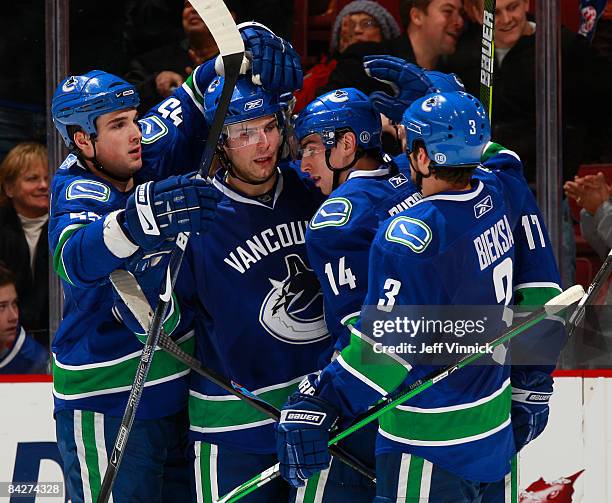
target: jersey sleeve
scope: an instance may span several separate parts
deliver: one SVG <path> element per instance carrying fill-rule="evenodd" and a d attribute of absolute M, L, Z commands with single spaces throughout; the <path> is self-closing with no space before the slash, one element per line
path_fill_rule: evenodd
<path fill-rule="evenodd" d="M 87 288 L 108 282 L 108 275 L 123 264 L 125 260 L 138 250 L 138 246 L 129 241 L 120 228 L 115 215 L 123 206 L 123 201 L 118 201 L 108 185 L 98 180 L 76 179 L 64 183 L 62 179 L 56 184 L 57 177 L 53 184 L 49 226 L 49 244 L 53 259 L 53 267 L 57 274 L 69 284 L 81 288 Z"/>
<path fill-rule="evenodd" d="M 368 227 L 360 224 L 352 214 L 353 202 L 346 198 L 330 198 L 321 206 L 309 224 L 306 243 L 309 260 L 321 285 L 324 297 L 326 324 L 334 340 L 336 349 L 341 349 L 349 343 L 349 332 L 346 328 L 348 324 L 353 324 L 361 309 L 367 290 L 368 260 L 372 234 Z"/>
<path fill-rule="evenodd" d="M 161 179 L 174 175 L 187 173 L 198 169 L 208 131 L 204 115 L 204 93 L 209 83 L 215 76 L 213 58 L 196 68 L 181 87 L 177 88 L 173 94 L 151 109 L 139 122 L 142 133 L 142 147 L 143 167 L 136 177 L 138 182 Z"/>

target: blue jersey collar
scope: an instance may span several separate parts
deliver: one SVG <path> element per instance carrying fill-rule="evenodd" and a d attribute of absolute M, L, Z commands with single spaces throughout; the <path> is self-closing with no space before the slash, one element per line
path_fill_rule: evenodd
<path fill-rule="evenodd" d="M 347 178 L 347 180 L 354 178 L 379 177 L 387 176 L 390 172 L 389 168 L 384 165 L 374 170 L 355 170 L 350 172 Z"/>
<path fill-rule="evenodd" d="M 284 184 L 282 171 L 277 166 L 277 178 L 273 192 L 273 196 L 269 198 L 269 201 L 261 196 L 250 196 L 240 193 L 226 183 L 225 179 L 227 171 L 224 169 L 218 171 L 212 182 L 214 186 L 230 199 L 240 203 L 261 206 L 270 209 L 274 209 L 276 203 L 283 189 Z"/>

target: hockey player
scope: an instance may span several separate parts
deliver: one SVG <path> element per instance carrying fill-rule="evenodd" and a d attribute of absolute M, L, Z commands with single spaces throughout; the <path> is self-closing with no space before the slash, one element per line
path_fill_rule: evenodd
<path fill-rule="evenodd" d="M 463 92 L 429 95 L 416 100 L 404 114 L 408 150 L 414 182 L 422 186 L 424 199 L 385 223 L 378 232 L 370 254 L 370 280 L 366 304 L 385 310 L 395 305 L 456 304 L 507 304 L 511 303 L 514 254 L 513 229 L 528 191 L 521 172 L 513 169 L 472 176 L 490 136 L 488 121 L 479 101 Z M 452 377 L 408 401 L 405 405 L 381 417 L 377 450 L 377 501 L 405 501 L 418 496 L 423 501 L 477 501 L 490 483 L 500 480 L 510 471 L 510 459 L 520 446 L 539 434 L 546 422 L 547 404 L 529 402 L 529 390 L 547 398 L 552 390 L 550 375 L 511 373 L 508 366 L 492 365 L 464 368 Z M 277 447 L 283 476 L 295 486 L 329 463 L 327 451 L 328 430 L 338 417 L 352 417 L 401 384 L 410 384 L 431 369 L 410 361 L 373 354 L 372 340 L 356 326 L 349 346 L 322 373 L 311 394 L 294 394 L 285 406 L 278 432 Z M 476 244 L 494 226 L 499 240 L 490 260 L 482 260 Z M 510 405 L 511 384 L 523 389 L 522 418 L 514 425 L 514 406 L 511 424 Z M 286 420 L 292 409 L 317 413 L 322 421 L 307 424 Z M 386 367 L 378 365 L 367 365 L 369 354 Z"/>
<path fill-rule="evenodd" d="M 284 138 L 280 94 L 266 91 L 252 83 L 249 74 L 239 78 L 232 97 L 218 150 L 222 165 L 212 181 L 223 197 L 218 207 L 216 218 L 207 236 L 190 238 L 177 284 L 177 294 L 182 308 L 196 312 L 196 356 L 206 365 L 277 406 L 282 405 L 304 376 L 320 368 L 319 357 L 324 353 L 327 362 L 331 354 L 330 339 L 324 320 L 320 287 L 307 259 L 305 237 L 307 224 L 321 202 L 320 192 L 291 167 L 278 166 L 278 157 Z M 211 502 L 275 461 L 274 421 L 200 376 L 192 374 L 189 401 L 190 429 L 194 459 L 195 489 L 199 501 Z M 214 117 L 224 78 L 219 76 L 205 90 L 204 105 L 207 121 Z M 252 495 L 248 501 L 283 501 L 282 484 L 276 483 Z"/>
<path fill-rule="evenodd" d="M 202 180 L 181 176 L 134 187 L 133 175 L 141 168 L 141 132 L 135 116 L 139 99 L 134 87 L 119 78 L 101 71 L 93 71 L 81 76 L 72 76 L 60 83 L 53 97 L 52 112 L 57 129 L 72 152 L 57 171 L 53 181 L 49 232 L 55 270 L 61 278 L 65 294 L 64 316 L 52 344 L 56 430 L 69 491 L 73 501 L 96 501 L 107 464 L 107 446 L 111 447 L 117 432 L 139 359 L 141 344 L 113 314 L 113 293 L 108 278 L 110 272 L 154 249 L 180 232 L 204 232 L 211 222 L 218 197 L 216 191 Z M 187 369 L 161 353 L 154 361 L 125 453 L 124 470 L 119 472 L 113 492 L 114 501 L 171 501 L 164 491 L 170 491 L 182 500 L 189 499 L 187 466 L 183 461 L 184 426 L 180 419 L 185 405 Z M 170 332 L 178 317 L 175 309 L 165 328 Z M 183 347 L 193 346 L 192 334 L 179 341 Z"/>
<path fill-rule="evenodd" d="M 325 309 L 325 320 L 338 352 L 348 344 L 349 332 L 346 326 L 356 320 L 367 291 L 368 258 L 370 246 L 379 224 L 403 206 L 421 199 L 418 190 L 406 175 L 398 173 L 397 167 L 384 156 L 381 146 L 381 119 L 365 94 L 353 88 L 345 88 L 324 94 L 306 106 L 295 120 L 295 135 L 300 143 L 301 168 L 329 198 L 322 204 L 309 224 L 306 236 L 306 243 L 309 259 L 322 287 Z M 297 490 L 296 501 L 308 501 L 309 497 L 316 497 L 318 501 L 371 501 L 374 495 L 373 485 L 341 463 L 333 461 L 330 470 L 310 479 L 306 486 Z M 369 464 L 374 465 L 374 442 L 376 430 L 373 425 L 350 440 L 350 450 Z"/>
<path fill-rule="evenodd" d="M 0 263 L 0 374 L 47 373 L 48 369 L 49 354 L 47 349 L 45 348 L 32 337 L 26 334 L 24 329 L 19 324 L 19 312 L 16 283 L 12 273 Z"/>
<path fill-rule="evenodd" d="M 140 187 L 138 206 L 131 194 L 136 183 L 196 169 L 207 130 L 203 115 L 201 90 L 205 88 L 215 74 L 213 59 L 196 68 L 184 84 L 137 124 L 135 111 L 139 99 L 132 86 L 104 72 L 67 78 L 56 91 L 53 110 L 56 126 L 72 151 L 55 177 L 50 232 L 55 267 L 63 280 L 66 294 L 65 315 L 54 342 L 54 394 L 56 406 L 57 433 L 72 501 L 95 501 L 133 377 L 142 345 L 111 314 L 113 300 L 107 275 L 118 266 L 142 271 L 155 261 L 158 249 L 172 244 L 163 239 L 181 230 L 204 228 L 210 220 L 212 208 L 220 195 L 200 182 L 180 177 Z M 188 428 L 182 413 L 187 401 L 186 368 L 165 355 L 157 353 L 125 454 L 125 460 L 113 490 L 114 501 L 189 501 L 190 495 L 182 444 Z M 299 58 L 292 47 L 260 24 L 245 23 L 240 31 L 252 61 L 254 79 L 269 89 L 291 90 L 301 84 Z M 158 236 L 151 236 L 146 228 L 139 228 L 144 209 L 143 225 L 160 223 Z M 188 334 L 178 342 L 185 350 L 193 351 L 193 337 Z M 156 201 L 171 204 L 167 214 L 156 214 Z M 189 218 L 173 219 L 173 207 Z M 181 197 L 187 196 L 188 208 L 181 208 Z M 176 315 L 167 321 L 169 330 Z"/>

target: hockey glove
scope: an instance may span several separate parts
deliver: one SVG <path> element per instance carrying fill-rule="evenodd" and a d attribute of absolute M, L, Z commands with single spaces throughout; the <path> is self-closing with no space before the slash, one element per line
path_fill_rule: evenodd
<path fill-rule="evenodd" d="M 589 42 L 591 42 L 595 34 L 597 23 L 606 8 L 607 0 L 581 0 L 579 5 L 580 15 L 580 22 L 578 32 L 581 35 L 585 36 Z"/>
<path fill-rule="evenodd" d="M 276 429 L 276 442 L 281 476 L 292 486 L 297 488 L 304 485 L 306 480 L 318 472 L 327 468 L 331 460 L 328 448 L 329 432 L 336 422 L 338 415 L 336 408 L 328 402 L 314 396 L 316 375 L 309 375 L 299 385 L 299 391 L 290 396 L 282 409 L 280 420 Z"/>
<path fill-rule="evenodd" d="M 303 83 L 303 76 L 300 58 L 291 44 L 275 34 L 262 24 L 255 22 L 246 22 L 238 25 L 242 37 L 245 44 L 245 49 L 250 55 L 252 70 L 252 80 L 254 84 L 260 85 L 267 90 L 281 93 L 294 91 L 301 88 Z"/>
<path fill-rule="evenodd" d="M 549 413 L 549 400 L 553 391 L 553 379 L 548 373 L 537 371 L 526 372 L 522 371 L 512 372 L 512 395 L 511 418 L 516 450 L 518 452 L 526 445 L 540 435 L 547 424 Z"/>
<path fill-rule="evenodd" d="M 371 94 L 370 99 L 375 109 L 397 123 L 401 122 L 404 111 L 415 100 L 427 94 L 438 92 L 465 91 L 464 86 L 455 74 L 446 74 L 435 71 L 429 71 L 397 57 L 382 55 L 384 56 L 364 56 L 364 68 L 367 75 L 387 84 L 394 90 L 394 97 L 379 91 Z"/>
<path fill-rule="evenodd" d="M 137 186 L 135 192 L 129 197 L 124 211 L 118 214 L 119 221 L 125 233 L 130 240 L 146 251 L 155 249 L 161 246 L 166 239 L 173 238 L 181 232 L 203 232 L 207 230 L 214 217 L 216 206 L 222 196 L 217 190 L 202 179 L 188 177 L 189 175 L 171 177 L 159 182 L 150 182 Z"/>

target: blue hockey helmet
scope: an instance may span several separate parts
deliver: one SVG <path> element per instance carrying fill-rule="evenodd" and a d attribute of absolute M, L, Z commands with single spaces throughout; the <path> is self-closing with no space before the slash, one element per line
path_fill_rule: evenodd
<path fill-rule="evenodd" d="M 321 138 L 327 149 L 334 147 L 336 143 L 336 131 L 349 128 L 356 136 L 358 145 L 365 149 L 381 149 L 381 138 L 382 126 L 380 116 L 374 109 L 367 96 L 362 92 L 354 88 L 344 88 L 329 92 L 317 98 L 310 103 L 299 113 L 294 126 L 296 137 L 300 141 L 310 134 L 318 134 Z"/>
<path fill-rule="evenodd" d="M 475 97 L 464 92 L 449 92 L 427 95 L 414 101 L 404 113 L 401 124 L 405 127 L 407 144 L 407 152 L 411 152 L 415 141 L 422 140 L 433 164 L 448 167 L 476 165 L 480 163 L 482 154 L 491 137 L 490 123 L 483 106 Z"/>
<path fill-rule="evenodd" d="M 98 70 L 94 70 L 82 75 L 68 77 L 59 84 L 53 96 L 51 109 L 54 124 L 68 147 L 73 146 L 73 141 L 69 136 L 67 128 L 71 126 L 78 126 L 87 133 L 93 136 L 97 134 L 95 120 L 100 116 L 114 111 L 138 107 L 140 100 L 135 87 L 117 76 Z"/>
<path fill-rule="evenodd" d="M 235 86 L 225 119 L 224 124 L 228 125 L 276 114 L 281 111 L 283 103 L 278 93 L 266 91 L 260 86 L 253 84 L 250 73 L 239 77 Z M 210 83 L 204 95 L 205 118 L 208 125 L 212 124 L 222 92 L 224 81 L 224 76 L 217 76 Z"/>

